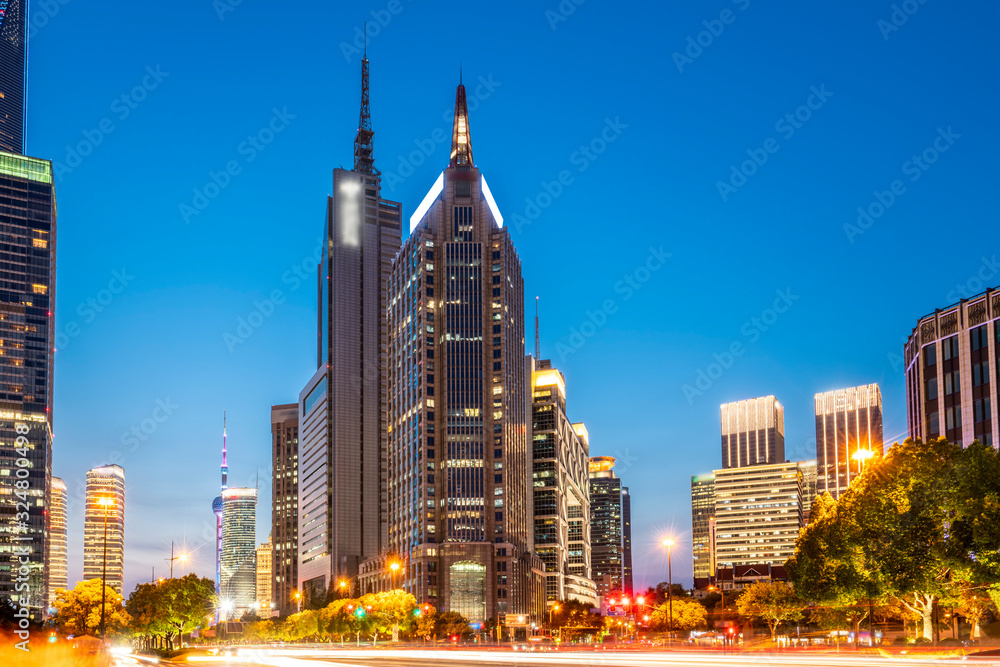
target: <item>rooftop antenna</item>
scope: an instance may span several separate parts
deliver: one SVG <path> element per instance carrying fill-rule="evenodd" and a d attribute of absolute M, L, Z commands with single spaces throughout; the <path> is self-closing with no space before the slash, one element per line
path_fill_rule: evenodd
<path fill-rule="evenodd" d="M 539 327 L 538 306 L 539 298 L 540 297 L 536 296 L 535 301 L 535 355 L 536 361 L 540 359 L 540 342 Z"/>
<path fill-rule="evenodd" d="M 358 129 L 354 145 L 354 162 L 353 171 L 364 174 L 379 177 L 381 172 L 374 166 L 373 132 L 371 123 L 369 97 L 369 62 L 367 58 L 367 35 L 365 22 L 364 56 L 362 60 L 360 109 Z"/>

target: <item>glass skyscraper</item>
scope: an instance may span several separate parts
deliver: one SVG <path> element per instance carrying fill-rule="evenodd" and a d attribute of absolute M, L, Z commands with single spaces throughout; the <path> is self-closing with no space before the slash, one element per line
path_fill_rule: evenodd
<path fill-rule="evenodd" d="M 389 281 L 388 322 L 388 555 L 405 563 L 401 582 L 420 602 L 461 613 L 474 622 L 509 613 L 530 615 L 537 622 L 544 613 L 544 564 L 533 554 L 528 438 L 529 374 L 524 353 L 524 300 L 520 261 L 490 190 L 473 159 L 465 88 L 457 89 L 450 162 L 410 218 L 411 233 L 394 260 Z M 378 580 L 381 562 L 366 563 L 366 579 Z"/>
<path fill-rule="evenodd" d="M 721 418 L 722 462 L 724 468 L 732 468 L 765 464 L 781 463 L 785 460 L 783 408 L 773 395 L 723 404 L 721 408 Z"/>
<path fill-rule="evenodd" d="M 858 452 L 870 452 L 869 456 L 881 457 L 883 452 L 882 404 L 880 391 L 877 383 L 815 394 L 816 446 L 816 494 L 830 493 L 835 500 L 847 489 L 851 481 L 860 474 L 865 462 L 856 457 Z"/>
<path fill-rule="evenodd" d="M 229 617 L 238 619 L 244 612 L 256 609 L 256 514 L 257 490 L 252 488 L 235 488 L 229 487 L 222 492 L 223 515 L 223 538 L 221 560 L 220 598 L 226 606 Z"/>
<path fill-rule="evenodd" d="M 51 464 L 52 395 L 54 338 L 53 315 L 55 285 L 56 205 L 51 162 L 0 151 L 0 234 L 4 240 L 0 247 L 0 431 L 0 468 L 11 473 L 0 478 L 0 493 L 6 500 L 0 507 L 0 596 L 28 609 L 37 621 L 47 607 L 47 520 Z M 15 572 L 23 565 L 29 569 L 27 589 L 15 591 Z M 25 511 L 28 515 L 26 520 L 17 516 Z"/>
<path fill-rule="evenodd" d="M 297 610 L 294 594 L 298 587 L 298 443 L 298 403 L 271 406 L 272 454 L 272 557 L 273 601 L 281 614 L 289 614 Z"/>
<path fill-rule="evenodd" d="M 105 578 L 106 585 L 127 597 L 127 592 L 123 590 L 124 582 L 125 475 L 122 466 L 108 465 L 95 468 L 87 472 L 86 481 L 84 537 L 84 580 Z"/>
<path fill-rule="evenodd" d="M 0 150 L 16 154 L 23 154 L 25 150 L 24 136 L 27 65 L 27 0 L 2 0 L 0 4 Z"/>
<path fill-rule="evenodd" d="M 622 480 L 614 474 L 615 457 L 606 456 L 590 457 L 589 464 L 592 560 L 592 571 L 598 594 L 603 598 L 612 593 L 632 594 L 632 564 L 631 541 L 630 499 L 629 489 L 621 484 Z"/>

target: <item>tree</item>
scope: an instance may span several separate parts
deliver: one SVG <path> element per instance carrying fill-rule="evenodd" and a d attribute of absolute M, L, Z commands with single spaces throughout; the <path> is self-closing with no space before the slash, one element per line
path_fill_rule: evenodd
<path fill-rule="evenodd" d="M 318 612 L 314 610 L 305 610 L 288 616 L 283 625 L 286 633 L 291 641 L 296 641 L 303 638 L 312 636 L 317 634 L 319 630 L 318 623 Z"/>
<path fill-rule="evenodd" d="M 56 589 L 56 599 L 53 604 L 57 611 L 51 620 L 62 632 L 69 634 L 93 634 L 100 631 L 102 584 L 102 580 L 95 578 L 79 582 L 72 590 Z M 131 618 L 122 605 L 123 597 L 108 585 L 104 589 L 105 597 L 104 611 L 106 632 L 110 634 L 120 634 L 128 630 Z"/>
<path fill-rule="evenodd" d="M 746 588 L 737 603 L 737 609 L 741 615 L 751 620 L 758 620 L 766 622 L 770 630 L 772 641 L 776 639 L 776 632 L 779 625 L 783 622 L 800 620 L 803 616 L 802 610 L 804 606 L 793 590 L 787 583 L 758 581 Z"/>
<path fill-rule="evenodd" d="M 468 621 L 462 614 L 452 611 L 446 611 L 438 615 L 438 621 L 436 631 L 438 635 L 444 635 L 448 636 L 455 635 L 468 635 L 471 631 Z"/>
<path fill-rule="evenodd" d="M 961 601 L 959 606 L 963 614 L 972 626 L 970 638 L 977 639 L 981 636 L 980 626 L 983 619 L 995 606 L 987 588 L 983 587 L 970 586 L 961 590 Z"/>
<path fill-rule="evenodd" d="M 675 631 L 680 631 L 684 632 L 707 626 L 707 609 L 701 604 L 690 597 L 674 598 L 671 602 L 665 602 L 655 607 L 651 616 L 652 623 L 655 628 L 661 630 L 667 630 L 671 628 Z"/>
<path fill-rule="evenodd" d="M 178 636 L 178 644 L 184 634 L 208 626 L 208 616 L 212 613 L 215 594 L 215 586 L 213 580 L 206 578 L 199 578 L 196 574 L 192 573 L 183 577 L 170 579 L 159 585 L 160 606 L 166 621 Z M 171 633 L 170 640 L 172 646 L 173 637 Z"/>
<path fill-rule="evenodd" d="M 419 606 L 419 616 L 417 616 L 414 629 L 416 636 L 427 640 L 436 637 L 436 629 L 438 621 L 438 615 L 436 609 L 428 604 Z"/>
<path fill-rule="evenodd" d="M 370 605 L 373 613 L 385 619 L 392 630 L 392 640 L 395 642 L 399 640 L 399 632 L 408 630 L 416 618 L 414 612 L 418 609 L 415 597 L 411 594 L 399 589 L 395 589 L 385 592 L 377 593 L 367 597 L 366 605 Z"/>
<path fill-rule="evenodd" d="M 559 630 L 562 638 L 567 641 L 579 636 L 596 634 L 602 627 L 602 617 L 591 612 L 591 605 L 574 600 L 558 601 L 559 610 L 552 612 L 552 622 L 551 627 Z"/>

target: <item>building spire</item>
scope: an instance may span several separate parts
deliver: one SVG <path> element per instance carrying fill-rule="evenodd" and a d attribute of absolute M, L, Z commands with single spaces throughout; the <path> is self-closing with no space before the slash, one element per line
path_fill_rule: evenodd
<path fill-rule="evenodd" d="M 227 487 L 228 481 L 227 446 L 226 421 L 226 412 L 224 409 L 223 449 L 222 450 L 222 463 L 221 470 L 222 488 L 224 491 Z"/>
<path fill-rule="evenodd" d="M 457 89 L 454 118 L 452 146 L 450 160 L 450 166 L 474 166 L 471 145 L 471 139 L 469 127 L 468 110 L 466 100 L 466 93 L 464 85 L 460 83 Z"/>
<path fill-rule="evenodd" d="M 536 295 L 535 302 L 535 355 L 536 363 L 540 358 L 540 339 L 539 324 L 538 307 L 539 297 Z"/>
<path fill-rule="evenodd" d="M 354 145 L 354 164 L 353 171 L 378 177 L 381 173 L 374 166 L 373 141 L 373 134 L 370 115 L 369 96 L 369 62 L 366 54 L 367 38 L 366 34 L 365 39 L 365 54 L 362 60 L 361 95 L 360 115 L 358 129 Z"/>

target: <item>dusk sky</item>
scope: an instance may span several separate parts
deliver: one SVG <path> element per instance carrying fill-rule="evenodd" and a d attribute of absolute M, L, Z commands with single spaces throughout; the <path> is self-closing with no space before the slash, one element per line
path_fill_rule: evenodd
<path fill-rule="evenodd" d="M 886 442 L 906 437 L 901 346 L 920 316 L 1000 283 L 997 213 L 997 4 L 984 1 L 774 3 L 746 0 L 677 3 L 535 2 L 261 2 L 242 0 L 151 2 L 32 2 L 27 154 L 56 161 L 58 216 L 54 473 L 70 486 L 69 580 L 82 578 L 82 488 L 87 468 L 115 462 L 126 468 L 126 594 L 154 568 L 164 575 L 171 541 L 193 552 L 193 571 L 214 576 L 213 499 L 218 494 L 223 409 L 228 413 L 230 485 L 254 485 L 259 470 L 258 540 L 270 531 L 270 405 L 294 401 L 315 368 L 315 260 L 334 167 L 349 166 L 358 119 L 361 23 L 369 20 L 372 118 L 384 197 L 402 202 L 406 221 L 448 160 L 451 115 L 460 68 L 468 91 L 475 162 L 488 180 L 522 260 L 527 304 L 540 296 L 542 353 L 567 375 L 569 417 L 589 426 L 592 455 L 618 456 L 620 475 L 631 489 L 636 587 L 667 579 L 664 535 L 677 538 L 674 579 L 690 585 L 690 476 L 720 467 L 720 403 L 774 393 L 785 407 L 787 459 L 815 459 L 813 394 L 876 381 L 883 391 Z M 170 407 L 163 423 L 151 421 L 159 402 Z M 260 307 L 259 328 L 240 327 Z"/>

